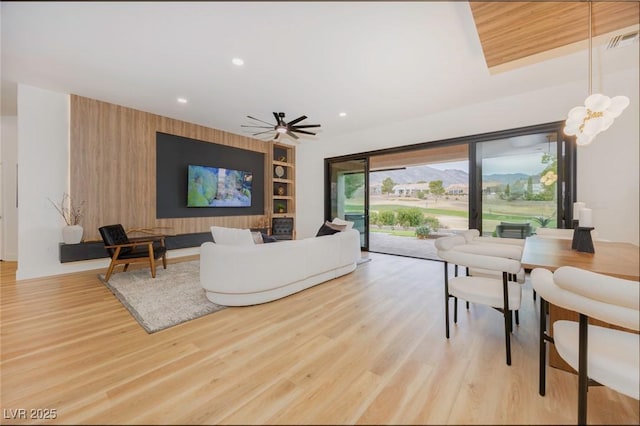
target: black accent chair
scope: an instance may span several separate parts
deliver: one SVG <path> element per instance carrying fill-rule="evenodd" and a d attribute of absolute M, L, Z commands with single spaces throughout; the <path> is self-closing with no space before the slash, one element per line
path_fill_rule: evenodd
<path fill-rule="evenodd" d="M 272 220 L 272 236 L 279 240 L 290 240 L 294 239 L 294 225 L 293 218 L 287 217 L 273 217 Z"/>
<path fill-rule="evenodd" d="M 164 242 L 164 237 L 158 237 L 138 239 L 129 239 L 122 225 L 116 224 L 100 227 L 99 231 L 105 244 L 105 248 L 111 258 L 111 262 L 105 276 L 105 281 L 109 280 L 115 266 L 121 264 L 125 264 L 123 272 L 127 271 L 129 264 L 139 262 L 149 262 L 152 277 L 155 278 L 156 272 L 155 260 L 162 258 L 163 266 L 165 270 L 167 266 L 166 257 L 166 248 Z"/>

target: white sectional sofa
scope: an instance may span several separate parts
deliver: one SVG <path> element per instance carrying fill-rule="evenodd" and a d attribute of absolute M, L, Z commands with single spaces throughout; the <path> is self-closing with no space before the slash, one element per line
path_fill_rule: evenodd
<path fill-rule="evenodd" d="M 200 262 L 200 282 L 209 300 L 217 304 L 229 306 L 242 306 L 258 304 L 276 300 L 353 271 L 361 256 L 360 247 L 360 236 L 357 230 L 349 229 L 331 235 L 263 244 L 250 244 L 244 243 L 235 245 L 206 242 L 201 245 Z"/>

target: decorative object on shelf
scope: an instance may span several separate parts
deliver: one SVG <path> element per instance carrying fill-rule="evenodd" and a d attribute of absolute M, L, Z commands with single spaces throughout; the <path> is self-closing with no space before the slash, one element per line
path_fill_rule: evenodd
<path fill-rule="evenodd" d="M 279 213 L 285 213 L 286 211 L 286 205 L 282 203 L 278 203 L 277 205 L 276 203 L 276 211 Z"/>
<path fill-rule="evenodd" d="M 279 196 L 283 196 L 285 195 L 285 191 L 286 191 L 284 186 L 278 186 L 277 191 Z"/>
<path fill-rule="evenodd" d="M 79 244 L 82 240 L 83 232 L 83 228 L 80 224 L 80 221 L 83 216 L 83 211 L 84 201 L 75 206 L 69 194 L 65 192 L 62 197 L 62 199 L 59 203 L 55 203 L 50 198 L 49 200 L 64 220 L 66 224 L 62 231 L 63 240 L 65 244 Z"/>
<path fill-rule="evenodd" d="M 280 156 L 278 159 L 278 161 L 282 162 L 286 162 L 287 160 L 285 156 Z"/>
<path fill-rule="evenodd" d="M 275 167 L 274 172 L 275 170 L 275 174 L 278 178 L 282 178 L 284 175 L 285 171 L 283 167 L 279 165 Z"/>
<path fill-rule="evenodd" d="M 306 119 L 307 115 L 303 115 L 287 123 L 284 119 L 286 114 L 282 112 L 272 112 L 277 123 L 273 124 L 250 116 L 246 117 L 267 125 L 243 125 L 240 127 L 254 128 L 252 136 L 257 136 L 264 135 L 268 137 L 266 140 L 277 140 L 282 135 L 287 135 L 296 141 L 300 138 L 295 134 L 298 133 L 309 135 L 313 135 L 317 134 L 304 129 L 321 127 L 321 125 L 317 124 L 298 125 L 298 123 Z M 261 129 L 268 129 L 266 130 L 259 130 Z"/>
<path fill-rule="evenodd" d="M 569 111 L 564 130 L 565 134 L 571 136 L 575 135 L 577 145 L 587 145 L 591 143 L 597 134 L 608 129 L 616 118 L 618 117 L 629 104 L 629 98 L 625 96 L 616 96 L 612 98 L 601 94 L 592 94 L 592 1 L 589 1 L 589 34 L 588 38 L 589 70 L 588 74 L 589 86 L 589 95 L 586 99 L 583 106 L 578 106 L 573 108 Z"/>

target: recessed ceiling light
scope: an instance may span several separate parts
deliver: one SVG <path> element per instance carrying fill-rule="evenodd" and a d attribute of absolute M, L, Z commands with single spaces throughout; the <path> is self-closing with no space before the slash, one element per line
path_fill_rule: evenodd
<path fill-rule="evenodd" d="M 347 113 L 345 112 L 340 112 L 339 115 L 341 117 L 346 117 Z"/>
<path fill-rule="evenodd" d="M 184 104 L 186 104 L 188 102 L 186 98 L 179 97 L 178 99 L 177 97 L 177 102 Z"/>
<path fill-rule="evenodd" d="M 241 66 L 244 65 L 244 60 L 236 57 L 232 59 L 232 63 L 237 66 Z"/>

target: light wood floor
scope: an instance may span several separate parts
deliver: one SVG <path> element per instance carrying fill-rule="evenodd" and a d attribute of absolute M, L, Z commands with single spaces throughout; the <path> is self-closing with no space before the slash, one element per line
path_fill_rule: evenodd
<path fill-rule="evenodd" d="M 4 424 L 494 424 L 575 424 L 577 417 L 577 378 L 569 373 L 549 368 L 547 397 L 538 396 L 538 303 L 533 301 L 529 282 L 524 286 L 520 325 L 513 331 L 513 366 L 505 365 L 502 319 L 498 312 L 480 305 L 463 312 L 448 341 L 444 335 L 442 263 L 376 254 L 369 254 L 373 261 L 360 265 L 354 273 L 275 302 L 251 307 L 230 308 L 151 335 L 147 334 L 96 276 L 97 271 L 15 282 L 15 263 L 1 262 L 1 404 Z M 639 424 L 639 402 L 603 387 L 589 388 L 589 424 Z M 31 419 L 31 409 L 56 410 L 55 420 Z M 11 418 L 17 409 L 26 409 L 27 420 Z"/>

